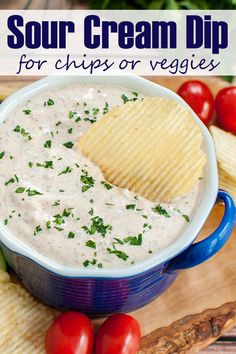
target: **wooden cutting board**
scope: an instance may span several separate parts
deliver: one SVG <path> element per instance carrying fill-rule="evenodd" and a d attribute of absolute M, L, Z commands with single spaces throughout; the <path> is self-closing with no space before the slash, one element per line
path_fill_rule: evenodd
<path fill-rule="evenodd" d="M 132 313 L 140 323 L 143 336 L 141 348 L 139 354 L 175 354 L 179 353 L 184 354 L 194 353 L 213 342 L 227 330 L 236 324 L 236 228 L 230 239 L 223 249 L 214 257 L 200 266 L 181 272 L 174 284 L 162 295 L 150 304 Z M 202 230 L 199 238 L 206 237 L 215 230 L 221 219 L 224 210 L 222 206 L 218 205 L 213 210 Z M 33 78 L 7 78 L 0 78 L 0 98 L 1 96 L 1 89 L 7 89 L 9 93 L 33 80 Z M 186 78 L 175 77 L 169 78 L 151 78 L 152 80 L 172 89 L 176 90 L 179 86 Z M 204 81 L 206 81 L 215 94 L 222 87 L 228 84 L 218 78 L 200 78 Z M 94 322 L 96 329 L 104 319 L 97 319 Z"/>

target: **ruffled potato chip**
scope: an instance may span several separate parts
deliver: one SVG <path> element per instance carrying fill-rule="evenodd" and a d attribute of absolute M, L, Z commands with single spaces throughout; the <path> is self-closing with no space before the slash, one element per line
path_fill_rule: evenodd
<path fill-rule="evenodd" d="M 79 149 L 84 155 L 100 167 L 107 181 L 119 187 L 128 189 L 135 192 L 152 201 L 167 201 L 187 194 L 193 187 L 202 173 L 207 158 L 201 147 L 203 138 L 201 130 L 192 115 L 191 111 L 176 101 L 162 97 L 148 97 L 134 102 L 129 102 L 122 106 L 116 107 L 102 117 L 99 121 L 92 125 L 86 134 L 79 140 Z"/>

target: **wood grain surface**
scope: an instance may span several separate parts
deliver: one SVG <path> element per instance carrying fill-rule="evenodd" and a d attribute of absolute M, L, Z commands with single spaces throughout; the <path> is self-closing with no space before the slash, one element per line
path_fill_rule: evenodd
<path fill-rule="evenodd" d="M 141 324 L 143 336 L 142 345 L 140 350 L 140 354 L 149 354 L 153 353 L 168 354 L 177 354 L 194 353 L 207 346 L 236 324 L 236 228 L 230 239 L 223 249 L 214 257 L 200 266 L 181 272 L 174 284 L 162 295 L 150 304 L 132 313 Z M 223 207 L 218 204 L 213 210 L 202 230 L 199 238 L 204 238 L 214 231 L 219 223 L 223 214 Z M 12 76 L 4 78 L 0 78 L 0 97 L 1 95 L 1 88 L 10 92 L 37 78 L 23 78 L 15 80 Z M 151 78 L 156 82 L 175 90 L 185 78 Z M 228 84 L 216 78 L 204 78 L 215 93 L 221 87 Z M 228 353 L 236 353 L 236 344 L 230 339 L 235 337 L 226 336 L 228 345 L 227 346 Z M 202 353 L 221 352 L 222 348 L 221 343 L 224 339 Z M 94 322 L 96 329 L 103 320 L 97 318 Z"/>

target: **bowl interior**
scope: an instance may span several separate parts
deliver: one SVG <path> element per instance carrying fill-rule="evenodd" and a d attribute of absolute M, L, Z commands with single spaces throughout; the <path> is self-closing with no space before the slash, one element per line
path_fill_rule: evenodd
<path fill-rule="evenodd" d="M 191 222 L 185 229 L 181 237 L 165 249 L 158 254 L 138 264 L 116 270 L 97 269 L 85 269 L 62 266 L 43 256 L 19 240 L 0 222 L 0 239 L 10 250 L 31 259 L 37 263 L 51 271 L 64 276 L 93 277 L 126 277 L 141 273 L 151 268 L 169 260 L 184 250 L 194 241 L 211 210 L 215 202 L 218 189 L 218 179 L 216 159 L 214 145 L 209 131 L 196 115 L 182 99 L 175 93 L 163 87 L 137 76 L 128 74 L 130 75 L 90 76 L 75 77 L 67 76 L 50 76 L 40 80 L 19 90 L 8 98 L 1 104 L 0 111 L 0 123 L 6 119 L 10 113 L 20 104 L 36 94 L 49 88 L 71 83 L 76 82 L 118 85 L 137 90 L 147 96 L 165 96 L 176 100 L 191 110 L 193 117 L 202 130 L 203 138 L 203 148 L 207 155 L 207 162 L 205 166 L 204 177 L 204 184 L 202 196 L 199 205 Z"/>

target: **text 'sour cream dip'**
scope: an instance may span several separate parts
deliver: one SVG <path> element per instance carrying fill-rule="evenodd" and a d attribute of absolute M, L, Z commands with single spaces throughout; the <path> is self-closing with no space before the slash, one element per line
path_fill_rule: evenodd
<path fill-rule="evenodd" d="M 75 267 L 117 268 L 134 264 L 154 255 L 174 242 L 182 233 L 188 222 L 190 222 L 200 198 L 202 179 L 199 175 L 199 182 L 189 194 L 169 204 L 151 202 L 125 189 L 121 189 L 106 183 L 100 170 L 89 161 L 79 154 L 75 147 L 78 140 L 94 122 L 115 105 L 122 105 L 128 100 L 134 100 L 141 95 L 126 88 L 108 85 L 70 84 L 64 86 L 48 90 L 34 96 L 16 109 L 0 127 L 0 218 L 16 237 L 40 253 L 60 264 Z"/>

